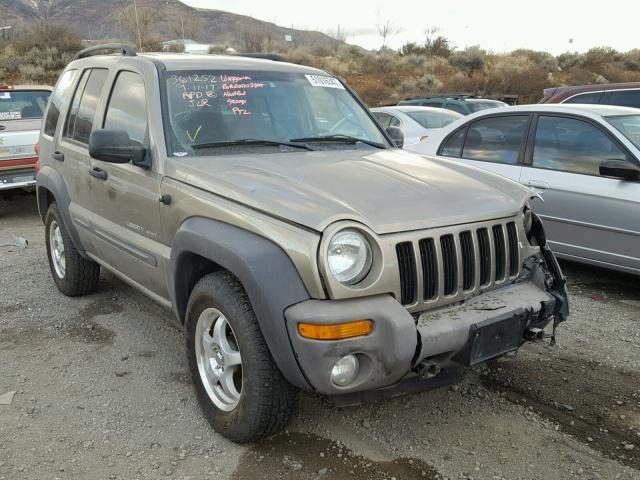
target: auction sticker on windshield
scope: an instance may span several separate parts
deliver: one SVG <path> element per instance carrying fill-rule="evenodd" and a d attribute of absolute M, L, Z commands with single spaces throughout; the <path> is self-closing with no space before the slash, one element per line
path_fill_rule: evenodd
<path fill-rule="evenodd" d="M 318 75 L 311 75 L 307 74 L 306 77 L 311 84 L 312 85 L 318 87 L 332 88 L 343 89 L 344 91 L 344 87 L 340 81 L 334 77 Z"/>

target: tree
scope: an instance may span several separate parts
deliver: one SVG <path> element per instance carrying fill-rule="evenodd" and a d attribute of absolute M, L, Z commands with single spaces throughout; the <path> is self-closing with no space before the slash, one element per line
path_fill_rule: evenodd
<path fill-rule="evenodd" d="M 397 35 L 403 31 L 403 29 L 395 24 L 389 19 L 383 22 L 378 18 L 377 30 L 382 39 L 381 49 L 387 48 L 387 43 L 389 39 Z"/>
<path fill-rule="evenodd" d="M 120 13 L 122 14 L 117 17 L 124 32 L 132 42 L 135 42 L 141 50 L 150 49 L 157 49 L 159 42 L 157 31 L 157 26 L 162 10 L 150 1 L 133 3 L 133 5 L 126 6 Z"/>
<path fill-rule="evenodd" d="M 191 15 L 188 15 L 173 19 L 170 24 L 170 31 L 173 38 L 177 38 L 190 39 L 199 41 L 203 39 L 204 21 L 199 17 Z"/>

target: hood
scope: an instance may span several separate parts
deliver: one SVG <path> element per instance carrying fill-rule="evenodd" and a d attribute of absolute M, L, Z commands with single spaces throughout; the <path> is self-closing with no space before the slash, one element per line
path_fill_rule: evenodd
<path fill-rule="evenodd" d="M 272 154 L 170 158 L 166 165 L 166 176 L 246 205 L 250 207 L 318 231 L 339 220 L 353 220 L 364 224 L 378 234 L 382 234 L 467 223 L 515 215 L 532 192 L 517 183 L 486 171 L 444 160 L 420 156 L 401 150 L 400 149 L 299 152 Z"/>

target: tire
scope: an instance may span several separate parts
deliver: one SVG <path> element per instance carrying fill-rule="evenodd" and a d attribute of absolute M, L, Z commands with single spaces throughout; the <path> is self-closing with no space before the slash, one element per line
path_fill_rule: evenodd
<path fill-rule="evenodd" d="M 187 354 L 197 398 L 205 416 L 215 431 L 237 443 L 252 442 L 281 430 L 287 424 L 297 400 L 297 391 L 283 376 L 274 362 L 260 328 L 250 302 L 242 286 L 233 275 L 225 271 L 219 271 L 205 276 L 197 282 L 190 296 L 187 308 Z M 224 382 L 226 389 L 221 388 Z"/>
<path fill-rule="evenodd" d="M 100 266 L 96 263 L 81 256 L 71 240 L 58 209 L 57 205 L 54 201 L 49 207 L 45 221 L 45 234 L 47 254 L 52 277 L 59 291 L 65 295 L 71 297 L 85 295 L 94 292 L 97 288 L 100 271 Z"/>

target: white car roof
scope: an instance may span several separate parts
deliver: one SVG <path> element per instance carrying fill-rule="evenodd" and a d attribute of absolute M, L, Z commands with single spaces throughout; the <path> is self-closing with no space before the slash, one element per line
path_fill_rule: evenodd
<path fill-rule="evenodd" d="M 436 112 L 440 113 L 444 111 L 444 112 L 451 113 L 455 115 L 457 112 L 441 108 L 436 107 L 420 106 L 399 105 L 395 106 L 391 106 L 371 108 L 371 111 L 377 112 L 392 111 L 406 112 L 413 111 Z M 460 113 L 460 117 L 463 117 Z"/>

